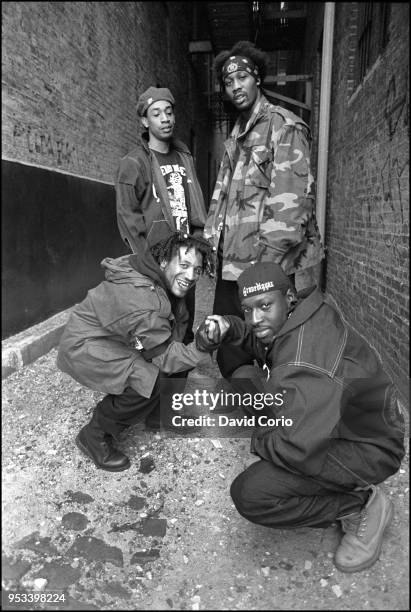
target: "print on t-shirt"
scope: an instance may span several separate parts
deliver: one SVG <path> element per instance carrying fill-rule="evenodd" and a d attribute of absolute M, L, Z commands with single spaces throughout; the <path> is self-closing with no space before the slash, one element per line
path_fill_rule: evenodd
<path fill-rule="evenodd" d="M 188 220 L 187 204 L 188 196 L 186 170 L 184 166 L 179 163 L 180 159 L 175 152 L 168 154 L 161 154 L 156 151 L 156 155 L 159 162 L 162 174 L 166 182 L 167 190 L 172 213 L 176 225 L 176 229 L 185 233 L 189 233 Z"/>

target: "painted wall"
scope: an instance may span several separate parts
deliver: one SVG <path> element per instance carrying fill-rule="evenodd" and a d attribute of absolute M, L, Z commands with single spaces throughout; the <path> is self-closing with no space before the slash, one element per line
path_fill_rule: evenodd
<path fill-rule="evenodd" d="M 201 184 L 207 190 L 208 142 L 208 120 L 205 96 L 201 93 L 188 49 L 192 34 L 192 2 L 6 2 L 2 4 L 3 62 L 2 148 L 3 166 L 3 297 L 4 303 L 3 338 L 36 323 L 84 298 L 85 290 L 100 281 L 99 260 L 105 255 L 116 256 L 122 254 L 115 217 L 114 178 L 119 158 L 135 146 L 141 136 L 135 108 L 139 94 L 151 85 L 170 87 L 176 100 L 177 136 L 193 148 Z M 56 281 L 62 273 L 65 278 L 65 289 Z M 17 271 L 23 272 L 16 281 Z"/>

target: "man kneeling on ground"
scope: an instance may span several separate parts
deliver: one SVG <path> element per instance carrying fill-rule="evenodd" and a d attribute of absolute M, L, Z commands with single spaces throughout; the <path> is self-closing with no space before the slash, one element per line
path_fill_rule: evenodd
<path fill-rule="evenodd" d="M 183 376 L 200 363 L 211 360 L 209 354 L 196 348 L 194 342 L 185 346 L 182 342 L 187 327 L 188 313 L 184 298 L 203 273 L 213 274 L 213 255 L 211 246 L 203 239 L 176 232 L 156 244 L 143 256 L 132 254 L 115 259 L 107 258 L 102 261 L 106 279 L 88 293 L 86 298 L 73 309 L 59 344 L 57 363 L 59 368 L 87 387 L 107 394 L 96 406 L 91 420 L 79 433 L 76 439 L 77 446 L 100 468 L 110 471 L 126 470 L 131 465 L 128 457 L 113 446 L 113 441 L 127 427 L 142 421 L 155 411 L 159 414 L 160 400 L 160 378 L 168 376 Z"/>
<path fill-rule="evenodd" d="M 258 263 L 243 271 L 237 282 L 245 321 L 235 316 L 209 315 L 197 331 L 197 345 L 212 351 L 221 342 L 243 348 L 257 361 L 258 366 L 242 366 L 234 372 L 231 382 L 236 391 L 269 393 L 271 397 L 281 394 L 283 407 L 265 406 L 265 412 L 274 417 L 285 417 L 289 426 L 257 427 L 253 432 L 250 450 L 261 458 L 239 475 L 231 484 L 231 496 L 240 514 L 252 522 L 274 528 L 325 527 L 339 520 L 344 534 L 333 559 L 340 571 L 353 572 L 369 568 L 379 557 L 384 532 L 393 517 L 393 504 L 378 485 L 398 470 L 404 454 L 404 422 L 398 406 L 394 386 L 384 371 L 374 349 L 348 325 L 320 291 L 313 287 L 296 295 L 280 266 L 272 263 Z"/>

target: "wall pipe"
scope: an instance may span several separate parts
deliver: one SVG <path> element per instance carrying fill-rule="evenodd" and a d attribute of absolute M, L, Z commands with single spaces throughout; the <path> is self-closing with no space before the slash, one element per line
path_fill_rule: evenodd
<path fill-rule="evenodd" d="M 335 3 L 331 2 L 326 2 L 324 12 L 322 59 L 319 121 L 318 151 L 317 166 L 317 188 L 316 211 L 317 221 L 323 244 L 325 244 L 325 228 L 326 206 L 327 182 L 328 156 L 330 115 L 331 89 L 332 66 L 333 46 Z"/>

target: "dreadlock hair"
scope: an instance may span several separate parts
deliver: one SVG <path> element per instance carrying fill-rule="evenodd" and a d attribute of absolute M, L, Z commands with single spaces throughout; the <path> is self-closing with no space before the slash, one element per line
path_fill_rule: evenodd
<path fill-rule="evenodd" d="M 201 237 L 195 237 L 191 235 L 180 232 L 174 232 L 168 237 L 152 246 L 150 252 L 159 265 L 165 259 L 168 263 L 178 252 L 180 247 L 184 247 L 188 250 L 192 248 L 202 254 L 202 272 L 213 278 L 215 273 L 215 260 L 214 249 L 210 243 L 205 239 Z"/>
<path fill-rule="evenodd" d="M 222 70 L 223 66 L 230 56 L 237 55 L 245 56 L 253 61 L 259 69 L 259 75 L 262 85 L 267 72 L 267 57 L 265 53 L 254 46 L 256 45 L 250 41 L 243 40 L 237 42 L 232 48 L 231 50 L 225 50 L 220 52 L 215 58 L 213 64 L 213 68 L 217 75 L 222 87 L 224 84 L 222 78 Z"/>

